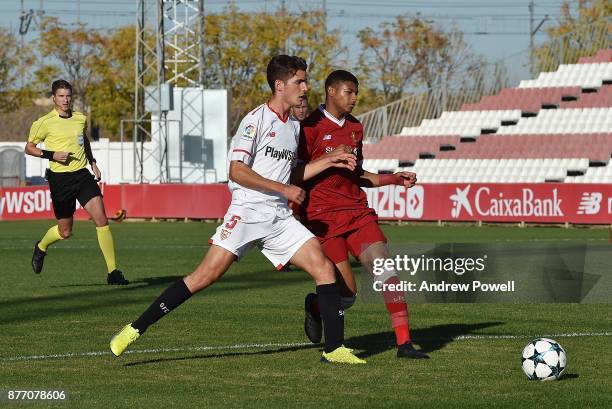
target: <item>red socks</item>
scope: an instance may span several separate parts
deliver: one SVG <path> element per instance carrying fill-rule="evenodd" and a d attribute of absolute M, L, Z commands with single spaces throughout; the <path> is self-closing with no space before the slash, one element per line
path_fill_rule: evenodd
<path fill-rule="evenodd" d="M 408 308 L 405 299 L 404 293 L 401 291 L 384 291 L 383 294 L 385 304 L 391 318 L 392 326 L 395 332 L 396 338 L 396 342 L 398 346 L 411 341 L 409 326 Z M 384 284 L 399 284 L 399 280 L 396 276 L 388 279 Z"/>

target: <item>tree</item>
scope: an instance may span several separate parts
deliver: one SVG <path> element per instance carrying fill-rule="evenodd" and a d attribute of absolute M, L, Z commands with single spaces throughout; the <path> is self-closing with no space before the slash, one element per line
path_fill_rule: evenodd
<path fill-rule="evenodd" d="M 469 46 L 465 43 L 462 32 L 455 28 L 447 32 L 424 26 L 419 37 L 419 42 L 413 47 L 417 59 L 422 62 L 420 69 L 416 72 L 417 84 L 425 86 L 428 91 L 442 87 L 449 87 L 456 78 L 457 88 L 462 83 L 474 81 L 478 86 L 482 86 L 481 77 L 476 72 L 485 66 L 485 62 L 480 58 L 474 55 Z M 457 79 L 459 73 L 463 75 Z"/>
<path fill-rule="evenodd" d="M 281 9 L 274 14 L 242 12 L 230 5 L 223 13 L 207 15 L 205 29 L 206 59 L 206 67 L 208 71 L 207 86 L 219 86 L 229 89 L 232 97 L 231 118 L 232 130 L 236 128 L 241 117 L 250 109 L 266 100 L 269 96 L 270 90 L 266 81 L 265 68 L 271 56 L 281 53 L 303 56 L 309 64 L 309 98 L 311 103 L 321 101 L 324 92 L 322 84 L 337 60 L 344 52 L 338 31 L 325 32 L 324 15 L 321 11 L 311 11 L 292 15 Z"/>
<path fill-rule="evenodd" d="M 134 40 L 136 35 L 133 26 L 120 27 L 111 31 L 100 31 L 88 29 L 86 25 L 81 23 L 75 28 L 70 28 L 64 25 L 54 16 L 42 20 L 39 47 L 39 51 L 45 62 L 35 73 L 37 82 L 42 89 L 48 90 L 50 82 L 61 77 L 72 83 L 75 102 L 75 108 L 87 114 L 91 125 L 100 127 L 112 137 L 117 135 L 121 118 L 131 117 L 133 110 L 134 76 Z"/>
<path fill-rule="evenodd" d="M 30 65 L 33 59 L 30 47 L 20 47 L 19 43 L 16 37 L 12 32 L 0 27 L 0 112 L 9 112 L 18 109 L 23 102 L 31 96 L 31 88 L 24 83 L 22 87 L 20 83 L 20 78 L 26 74 L 26 67 Z"/>
<path fill-rule="evenodd" d="M 40 38 L 38 46 L 41 57 L 45 59 L 45 63 L 36 72 L 37 81 L 42 89 L 48 89 L 51 82 L 61 76 L 72 84 L 75 101 L 75 106 L 86 113 L 89 106 L 89 92 L 94 79 L 96 66 L 92 61 L 100 50 L 95 47 L 95 32 L 87 29 L 85 24 L 81 23 L 76 28 L 71 29 L 60 23 L 57 17 L 47 17 L 42 20 Z"/>
<path fill-rule="evenodd" d="M 98 51 L 89 61 L 95 71 L 95 76 L 88 92 L 91 109 L 92 120 L 112 137 L 119 134 L 120 119 L 133 118 L 134 98 L 135 30 L 135 26 L 124 26 L 108 32 L 95 32 L 92 37 L 95 47 Z"/>
<path fill-rule="evenodd" d="M 415 54 L 414 49 L 420 40 L 419 36 L 422 26 L 418 20 L 409 21 L 407 16 L 401 15 L 396 17 L 395 22 L 384 22 L 380 24 L 378 32 L 369 27 L 358 32 L 358 37 L 362 46 L 362 50 L 359 56 L 360 76 L 364 78 L 371 79 L 378 82 L 382 93 L 383 103 L 388 103 L 401 97 L 404 90 L 421 67 L 421 63 Z"/>
<path fill-rule="evenodd" d="M 132 25 L 106 31 L 91 30 L 84 24 L 80 24 L 74 29 L 61 24 L 57 18 L 45 18 L 41 24 L 41 34 L 39 42 L 39 51 L 45 62 L 34 74 L 39 88 L 48 92 L 50 82 L 61 77 L 69 81 L 73 87 L 75 102 L 75 108 L 87 114 L 91 124 L 100 128 L 112 138 L 119 133 L 120 119 L 133 116 L 135 29 Z"/>
<path fill-rule="evenodd" d="M 270 91 L 266 81 L 265 68 L 271 56 L 281 53 L 303 56 L 309 64 L 309 98 L 312 104 L 323 100 L 323 81 L 336 64 L 342 65 L 341 57 L 345 50 L 341 45 L 339 31 L 325 31 L 325 15 L 318 10 L 293 14 L 280 10 L 273 14 L 265 13 L 240 12 L 235 6 L 229 6 L 222 13 L 206 15 L 204 39 L 206 72 L 204 87 L 222 87 L 228 89 L 231 95 L 230 127 L 235 130 L 240 119 L 246 112 L 267 99 Z M 42 89 L 47 90 L 51 81 L 61 76 L 72 83 L 78 108 L 90 113 L 91 119 L 105 130 L 116 136 L 121 118 L 130 117 L 133 111 L 135 27 L 129 26 L 107 31 L 89 30 L 83 23 L 75 28 L 65 27 L 55 17 L 43 20 L 39 50 L 46 63 L 36 71 L 36 81 Z M 191 79 L 198 81 L 197 69 L 185 74 Z M 192 45 L 199 43 L 195 34 L 186 41 Z M 174 85 L 186 86 L 188 82 L 179 77 Z M 168 46 L 165 50 L 168 56 L 177 51 Z M 171 67 L 166 67 L 166 77 L 171 79 Z M 181 72 L 184 67 L 177 66 Z"/>
<path fill-rule="evenodd" d="M 358 35 L 363 48 L 359 58 L 362 75 L 371 81 L 378 82 L 381 91 L 382 103 L 388 103 L 401 98 L 409 87 L 417 89 L 424 88 L 429 94 L 433 90 L 448 86 L 459 73 L 475 74 L 475 70 L 484 62 L 474 55 L 464 41 L 462 33 L 455 28 L 445 31 L 417 17 L 400 15 L 392 22 L 385 22 L 380 25 L 378 31 L 368 28 L 360 31 Z"/>
<path fill-rule="evenodd" d="M 326 31 L 325 14 L 320 11 L 312 11 L 307 13 L 302 13 L 291 18 L 292 26 L 288 32 L 287 47 L 287 53 L 305 58 L 308 63 L 309 87 L 308 97 L 311 105 L 323 103 L 325 95 L 324 84 L 325 80 L 331 71 L 340 67 L 345 68 L 347 64 L 345 60 L 346 48 L 341 42 L 339 30 Z M 268 15 L 269 20 L 276 18 L 272 15 Z"/>
<path fill-rule="evenodd" d="M 564 1 L 561 7 L 561 16 L 556 25 L 546 30 L 550 41 L 534 51 L 537 71 L 548 71 L 555 70 L 559 64 L 569 64 L 576 63 L 580 57 L 593 55 L 601 48 L 610 47 L 610 38 L 612 34 L 612 21 L 609 17 L 612 13 L 612 2 L 608 0 L 579 0 L 574 2 Z"/>

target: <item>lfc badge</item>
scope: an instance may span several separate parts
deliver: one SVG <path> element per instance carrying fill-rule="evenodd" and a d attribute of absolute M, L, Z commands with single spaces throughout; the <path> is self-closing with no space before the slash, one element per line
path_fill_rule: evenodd
<path fill-rule="evenodd" d="M 224 229 L 221 230 L 220 236 L 221 240 L 225 240 L 227 238 L 231 235 L 231 231 Z"/>

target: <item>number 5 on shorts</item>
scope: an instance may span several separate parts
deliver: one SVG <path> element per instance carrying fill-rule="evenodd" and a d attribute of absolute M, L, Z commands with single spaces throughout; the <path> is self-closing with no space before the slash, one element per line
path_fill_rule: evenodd
<path fill-rule="evenodd" d="M 241 217 L 237 215 L 233 215 L 230 220 L 230 221 L 225 224 L 225 227 L 229 229 L 233 229 L 241 218 Z"/>

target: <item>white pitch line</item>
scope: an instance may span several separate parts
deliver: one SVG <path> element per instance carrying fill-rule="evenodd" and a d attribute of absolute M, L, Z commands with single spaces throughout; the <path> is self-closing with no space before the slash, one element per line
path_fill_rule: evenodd
<path fill-rule="evenodd" d="M 311 343 L 265 343 L 261 344 L 240 344 L 220 346 L 207 346 L 176 348 L 161 348 L 155 349 L 133 350 L 127 351 L 123 354 L 148 354 L 170 352 L 191 352 L 217 350 L 248 349 L 258 349 L 272 347 L 297 347 L 314 345 Z M 94 351 L 92 352 L 81 352 L 45 355 L 18 356 L 14 357 L 0 358 L 0 362 L 17 361 L 44 360 L 47 359 L 68 358 L 96 356 L 112 355 L 111 351 Z"/>
<path fill-rule="evenodd" d="M 250 344 L 241 344 L 217 346 L 204 346 L 177 348 L 166 348 L 135 350 L 126 351 L 125 354 L 150 354 L 174 352 L 192 352 L 222 350 L 258 349 L 274 347 L 277 348 L 281 347 L 287 348 L 311 346 L 316 344 L 301 342 L 294 343 L 272 343 Z M 513 339 L 533 339 L 538 337 L 555 338 L 594 337 L 608 337 L 612 336 L 612 332 L 600 332 L 598 333 L 566 333 L 534 336 L 536 335 L 461 335 L 450 338 L 426 338 L 416 339 L 415 342 L 440 340 L 445 341 L 468 340 L 490 340 Z M 45 355 L 38 355 L 20 356 L 0 358 L 0 362 L 29 361 L 53 359 L 72 358 L 113 355 L 108 351 L 95 351 L 91 352 L 79 352 Z"/>
<path fill-rule="evenodd" d="M 600 333 L 566 333 L 547 335 L 534 336 L 532 335 L 461 335 L 452 339 L 455 340 L 470 340 L 493 339 L 510 339 L 535 338 L 541 337 L 548 338 L 579 337 L 607 337 L 612 336 L 612 332 L 604 332 Z"/>

